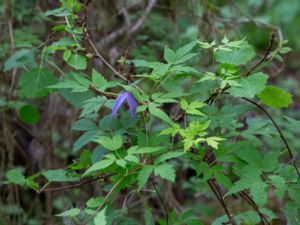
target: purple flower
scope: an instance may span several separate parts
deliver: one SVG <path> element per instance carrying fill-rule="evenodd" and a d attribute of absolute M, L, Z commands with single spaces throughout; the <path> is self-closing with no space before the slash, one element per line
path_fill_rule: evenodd
<path fill-rule="evenodd" d="M 117 97 L 117 98 L 114 104 L 111 115 L 113 116 L 111 117 L 116 117 L 117 112 L 124 102 L 126 99 L 129 106 L 130 114 L 132 118 L 134 118 L 136 113 L 136 111 L 138 104 L 136 100 L 130 92 L 125 92 L 121 94 Z"/>

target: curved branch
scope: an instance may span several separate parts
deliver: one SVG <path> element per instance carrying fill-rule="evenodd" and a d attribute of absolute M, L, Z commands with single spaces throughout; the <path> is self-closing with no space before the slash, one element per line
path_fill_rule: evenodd
<path fill-rule="evenodd" d="M 244 97 L 242 97 L 242 99 L 254 105 L 258 108 L 265 113 L 265 114 L 271 121 L 274 126 L 278 132 L 287 150 L 288 150 L 289 156 L 291 159 L 291 163 L 294 167 L 296 171 L 299 178 L 300 178 L 300 173 L 298 168 L 296 164 L 296 160 L 294 155 L 290 147 L 288 142 L 285 137 L 281 129 L 273 118 L 264 108 L 264 107 L 252 100 Z"/>

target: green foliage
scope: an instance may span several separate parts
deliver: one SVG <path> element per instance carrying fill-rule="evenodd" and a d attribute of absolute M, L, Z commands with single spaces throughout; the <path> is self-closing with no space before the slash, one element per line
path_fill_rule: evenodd
<path fill-rule="evenodd" d="M 20 108 L 19 113 L 20 120 L 26 124 L 30 125 L 38 123 L 40 119 L 40 114 L 38 110 L 35 106 L 31 105 L 25 105 Z"/>
<path fill-rule="evenodd" d="M 19 80 L 19 86 L 20 90 L 19 94 L 21 97 L 28 98 L 38 98 L 43 97 L 48 95 L 51 91 L 51 90 L 46 88 L 49 86 L 54 85 L 57 81 L 55 77 L 52 73 L 45 69 L 40 68 L 38 69 L 32 69 L 26 73 L 22 74 Z"/>
<path fill-rule="evenodd" d="M 256 95 L 262 92 L 265 88 L 265 87 L 268 77 L 266 74 L 259 72 L 261 73 L 256 73 L 246 78 L 241 80 L 240 85 L 241 86 L 236 86 L 231 88 L 230 90 L 230 94 L 236 97 L 243 97 L 252 98 Z"/>
<path fill-rule="evenodd" d="M 250 105 L 239 98 L 248 98 L 277 109 L 286 108 L 293 102 L 292 95 L 275 86 L 268 85 L 273 82 L 272 69 L 263 69 L 274 61 L 279 62 L 284 60 L 283 56 L 291 50 L 279 36 L 269 48 L 264 58 L 256 54 L 254 38 L 240 38 L 230 32 L 222 38 L 212 29 L 209 33 L 198 36 L 196 25 L 190 25 L 190 18 L 184 18 L 174 30 L 172 22 L 166 19 L 162 12 L 150 16 L 141 29 L 142 35 L 127 33 L 127 37 L 134 38 L 134 46 L 140 46 L 120 56 L 118 47 L 108 54 L 117 54 L 119 58 L 103 61 L 101 53 L 107 48 L 103 43 L 91 45 L 93 32 L 86 31 L 94 21 L 84 21 L 86 5 L 77 0 L 61 0 L 59 8 L 46 11 L 41 17 L 56 25 L 52 28 L 55 38 L 50 37 L 39 46 L 39 35 L 22 28 L 13 31 L 17 37 L 10 57 L 8 53 L 8 38 L 3 46 L 4 72 L 13 82 L 2 85 L 1 89 L 8 90 L 5 98 L 0 99 L 0 106 L 3 113 L 3 131 L 12 133 L 3 137 L 8 149 L 16 147 L 24 140 L 18 138 L 19 133 L 24 132 L 31 137 L 23 157 L 28 158 L 27 154 L 44 150 L 47 160 L 47 170 L 34 174 L 15 168 L 6 171 L 4 185 L 19 185 L 39 192 L 57 190 L 66 183 L 68 192 L 60 202 L 53 203 L 57 217 L 62 217 L 66 223 L 105 225 L 120 224 L 172 225 L 228 224 L 228 214 L 218 216 L 207 202 L 216 192 L 219 200 L 230 206 L 234 198 L 247 195 L 247 201 L 254 210 L 244 207 L 229 207 L 237 224 L 260 224 L 262 215 L 270 222 L 276 218 L 274 212 L 284 213 L 289 225 L 299 224 L 299 180 L 295 168 L 299 161 L 292 155 L 299 129 L 299 122 L 289 110 L 284 121 L 278 121 L 279 128 L 273 126 L 274 122 L 267 119 L 255 104 Z M 226 18 L 211 22 L 210 26 L 218 25 L 218 31 L 230 27 L 226 24 L 235 20 L 226 3 L 188 4 L 178 2 L 162 7 L 174 12 L 173 21 L 177 20 L 175 7 L 181 6 L 189 10 L 187 15 L 197 12 L 201 18 L 209 17 L 211 12 L 221 10 L 214 16 Z M 24 210 L 13 205 L 7 208 L 9 217 L 22 218 L 25 224 L 44 224 L 21 216 Z M 124 5 L 130 10 L 130 19 L 138 16 L 131 13 L 136 3 L 124 1 Z M 57 107 L 58 95 L 70 103 L 64 108 Z M 284 206 L 273 211 L 266 208 L 277 200 Z M 52 121 L 63 124 L 64 120 L 69 120 L 70 126 L 61 126 L 56 132 Z M 247 17 L 247 21 L 269 28 L 273 26 L 255 19 L 251 20 Z M 9 116 L 17 112 L 20 120 L 10 124 Z M 8 164 L 15 163 L 12 155 L 15 151 L 5 152 L 4 156 L 10 159 Z M 264 2 L 246 1 L 251 9 Z M 285 22 L 293 20 L 298 12 L 293 10 Z M 204 201 L 199 205 L 195 200 L 200 191 Z M 278 3 L 274 14 L 280 14 L 286 10 L 277 8 L 282 5 Z M 126 19 L 128 11 L 117 10 Z M 52 114 L 48 115 L 45 111 L 53 106 Z M 111 115 L 116 108 L 118 112 L 117 118 Z M 55 92 L 47 105 L 47 96 Z M 15 127 L 22 127 L 21 131 L 12 132 Z M 244 18 L 241 14 L 237 23 L 242 23 Z M 80 193 L 84 185 L 89 192 Z M 214 40 L 208 42 L 202 41 L 203 37 Z M 103 44 L 100 53 L 94 50 Z M 76 108 L 81 113 L 74 113 L 71 108 Z M 118 61 L 117 67 L 108 63 Z M 207 222 L 209 216 L 218 218 Z M 280 111 L 273 115 L 278 120 Z M 36 129 L 40 134 L 35 141 Z M 109 71 L 102 67 L 102 63 L 108 67 Z M 98 197 L 88 196 L 96 192 Z M 47 189 L 49 185 L 59 188 Z M 139 208 L 137 214 L 132 206 Z M 71 127 L 75 134 L 69 134 Z M 300 95 L 295 93 L 295 101 Z M 59 161 L 52 162 L 56 156 Z M 42 157 L 37 154 L 35 160 Z M 70 208 L 73 204 L 79 208 Z"/>
<path fill-rule="evenodd" d="M 272 86 L 267 86 L 258 96 L 258 97 L 262 102 L 264 104 L 268 106 L 271 106 L 275 108 L 280 108 L 287 107 L 293 102 L 291 94 L 288 93 L 279 88 Z"/>

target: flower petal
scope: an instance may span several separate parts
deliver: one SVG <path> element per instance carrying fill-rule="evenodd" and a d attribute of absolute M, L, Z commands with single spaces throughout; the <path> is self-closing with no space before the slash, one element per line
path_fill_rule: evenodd
<path fill-rule="evenodd" d="M 133 95 L 129 92 L 128 91 L 127 98 L 127 102 L 129 106 L 130 113 L 132 118 L 135 117 L 136 112 L 138 104 L 136 100 Z"/>
<path fill-rule="evenodd" d="M 115 101 L 112 111 L 111 115 L 112 117 L 116 117 L 117 112 L 121 106 L 124 102 L 128 95 L 128 94 L 129 93 L 125 92 L 121 94 L 120 94 Z"/>

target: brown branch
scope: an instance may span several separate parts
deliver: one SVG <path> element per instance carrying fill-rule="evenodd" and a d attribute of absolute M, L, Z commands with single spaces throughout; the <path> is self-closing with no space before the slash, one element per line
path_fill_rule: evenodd
<path fill-rule="evenodd" d="M 256 63 L 245 75 L 246 76 L 248 76 L 257 68 L 263 63 L 268 60 L 268 56 L 269 56 L 273 47 L 274 43 L 276 39 L 276 34 L 273 32 L 271 32 L 269 38 L 269 44 L 266 52 L 262 58 L 261 59 L 261 60 Z"/>
<path fill-rule="evenodd" d="M 243 191 L 242 190 L 239 194 L 242 198 L 246 200 L 251 207 L 257 212 L 261 220 L 262 225 L 265 225 L 265 221 L 266 223 L 266 224 L 270 225 L 270 224 L 263 214 L 260 211 L 258 207 L 251 197 L 245 192 Z"/>
<path fill-rule="evenodd" d="M 254 105 L 258 108 L 265 113 L 265 114 L 271 121 L 274 126 L 278 132 L 285 146 L 288 151 L 290 159 L 291 159 L 291 163 L 294 167 L 297 173 L 299 179 L 300 177 L 300 173 L 296 163 L 296 159 L 290 147 L 288 142 L 285 137 L 281 129 L 273 118 L 264 108 L 264 107 L 252 100 L 244 97 L 242 97 L 242 99 L 248 102 L 249 102 Z"/>
<path fill-rule="evenodd" d="M 80 182 L 80 183 L 73 184 L 60 187 L 57 187 L 45 189 L 42 188 L 36 192 L 38 192 L 38 194 L 44 193 L 51 192 L 61 191 L 69 189 L 78 188 L 80 187 L 88 184 L 98 180 L 102 178 L 106 178 L 108 176 L 104 175 L 100 175 L 102 176 L 99 176 L 95 178 Z"/>
<path fill-rule="evenodd" d="M 166 205 L 163 200 L 162 197 L 159 192 L 154 182 L 152 181 L 150 181 L 155 190 L 156 193 L 164 209 L 166 220 L 166 224 L 169 225 L 169 218 L 168 211 Z"/>
<path fill-rule="evenodd" d="M 220 189 L 219 188 L 217 183 L 216 183 L 211 177 L 207 182 L 209 185 L 214 194 L 223 208 L 227 216 L 229 221 L 228 222 L 233 225 L 237 225 L 237 224 L 232 213 L 230 211 L 224 200 Z"/>

